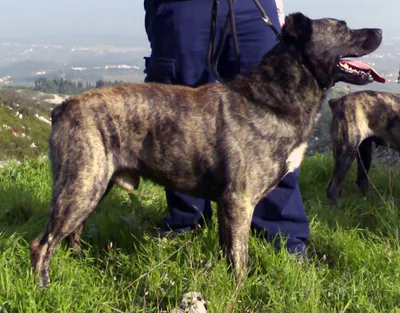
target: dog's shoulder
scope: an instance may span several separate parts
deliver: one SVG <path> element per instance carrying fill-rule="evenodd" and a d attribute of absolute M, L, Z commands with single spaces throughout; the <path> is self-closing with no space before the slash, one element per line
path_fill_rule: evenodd
<path fill-rule="evenodd" d="M 357 91 L 353 92 L 329 99 L 328 103 L 332 110 L 340 104 L 345 103 L 354 103 L 354 102 L 358 103 L 362 101 L 363 99 L 368 98 L 375 98 L 379 95 L 379 91 L 369 90 L 360 90 L 362 91 Z"/>

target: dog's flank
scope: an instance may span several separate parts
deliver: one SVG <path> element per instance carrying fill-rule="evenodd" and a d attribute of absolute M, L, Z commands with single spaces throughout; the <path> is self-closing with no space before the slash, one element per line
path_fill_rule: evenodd
<path fill-rule="evenodd" d="M 331 136 L 333 144 L 334 167 L 332 176 L 327 186 L 327 196 L 331 204 L 336 204 L 339 188 L 355 159 L 357 158 L 357 176 L 356 183 L 366 197 L 369 189 L 368 174 L 372 160 L 372 145 L 374 141 L 378 145 L 384 145 L 400 152 L 400 94 L 386 92 L 372 91 L 368 90 L 355 92 L 336 99 L 331 99 L 329 103 L 332 113 Z"/>
<path fill-rule="evenodd" d="M 380 45 L 382 38 L 380 29 L 351 30 L 341 21 L 330 19 L 312 20 L 299 13 L 288 16 L 282 31 L 281 40 L 251 73 L 237 76 L 233 81 L 223 84 L 210 84 L 196 88 L 149 83 L 131 84 L 91 91 L 69 99 L 53 110 L 50 143 L 50 156 L 53 174 L 52 216 L 44 231 L 31 244 L 31 259 L 33 270 L 40 273 L 41 286 L 47 286 L 49 279 L 48 267 L 55 248 L 63 238 L 68 237 L 76 249 L 82 225 L 114 184 L 129 190 L 137 188 L 141 176 L 171 189 L 218 202 L 218 210 L 220 245 L 234 268 L 237 281 L 241 282 L 245 276 L 248 256 L 248 239 L 251 219 L 255 204 L 280 181 L 284 175 L 300 165 L 310 132 L 329 88 L 339 80 L 350 83 L 367 84 L 372 78 L 366 73 L 345 73 L 339 64 L 340 58 L 349 55 L 361 56 L 372 52 Z M 338 31 L 345 33 L 338 37 Z"/>

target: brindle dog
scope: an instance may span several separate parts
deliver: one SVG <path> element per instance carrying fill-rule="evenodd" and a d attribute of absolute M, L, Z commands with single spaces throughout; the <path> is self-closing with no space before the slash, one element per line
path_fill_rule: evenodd
<path fill-rule="evenodd" d="M 387 92 L 371 91 L 363 91 L 355 92 L 336 99 L 331 99 L 329 103 L 332 113 L 331 135 L 333 143 L 334 169 L 326 190 L 328 198 L 331 204 L 337 204 L 337 196 L 339 188 L 355 159 L 357 158 L 357 176 L 356 183 L 366 197 L 369 189 L 368 174 L 370 169 L 372 158 L 372 146 L 374 141 L 377 145 L 387 146 L 397 151 L 400 151 L 400 94 Z"/>
<path fill-rule="evenodd" d="M 246 75 L 239 75 L 228 83 L 211 83 L 197 88 L 153 83 L 141 83 L 110 87 L 87 92 L 70 98 L 52 111 L 52 130 L 49 141 L 53 178 L 52 210 L 50 220 L 41 234 L 30 244 L 31 262 L 34 272 L 39 272 L 41 286 L 45 287 L 49 282 L 49 262 L 57 246 L 64 237 L 71 236 L 70 245 L 76 246 L 83 223 L 93 211 L 113 183 L 130 191 L 137 188 L 141 177 L 180 192 L 218 202 L 219 242 L 229 262 L 233 264 L 237 283 L 242 281 L 247 270 L 249 229 L 255 204 L 281 180 L 285 174 L 300 166 L 308 138 L 329 88 L 339 81 L 361 85 L 374 81 L 374 76 L 364 72 L 350 73 L 345 69 L 343 57 L 359 57 L 375 51 L 381 43 L 383 32 L 379 29 L 350 29 L 344 21 L 328 18 L 311 20 L 299 12 L 287 17 L 278 42 L 263 58 L 259 65 Z"/>

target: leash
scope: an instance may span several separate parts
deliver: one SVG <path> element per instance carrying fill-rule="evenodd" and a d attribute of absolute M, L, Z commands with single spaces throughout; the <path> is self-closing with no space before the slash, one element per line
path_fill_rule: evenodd
<path fill-rule="evenodd" d="M 261 5 L 258 0 L 253 0 L 255 4 L 260 12 L 262 16 L 262 18 L 267 25 L 268 26 L 271 28 L 277 38 L 279 38 L 279 34 L 280 34 L 276 28 L 270 20 L 265 11 Z"/>
<path fill-rule="evenodd" d="M 207 53 L 207 65 L 210 67 L 213 74 L 216 79 L 221 82 L 225 82 L 229 81 L 234 78 L 232 77 L 226 79 L 221 77 L 217 69 L 217 65 L 216 65 L 218 56 L 221 54 L 225 40 L 229 30 L 229 25 L 231 29 L 231 33 L 233 40 L 236 59 L 236 72 L 233 76 L 237 75 L 240 71 L 240 57 L 239 44 L 238 42 L 236 28 L 234 12 L 234 0 L 228 0 L 229 13 L 224 25 L 221 38 L 215 51 L 214 47 L 217 29 L 217 25 L 218 5 L 220 0 L 213 0 L 211 21 L 210 30 L 210 38 L 209 45 Z M 253 0 L 256 6 L 260 12 L 263 20 L 267 26 L 271 28 L 278 40 L 280 34 L 270 20 L 265 11 L 261 5 L 258 0 Z"/>

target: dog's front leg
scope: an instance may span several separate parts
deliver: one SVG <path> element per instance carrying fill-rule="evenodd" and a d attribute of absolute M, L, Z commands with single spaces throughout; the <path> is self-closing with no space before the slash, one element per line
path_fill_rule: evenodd
<path fill-rule="evenodd" d="M 251 220 L 253 212 L 253 206 L 250 201 L 246 201 L 246 199 L 229 199 L 219 203 L 218 213 L 219 231 L 220 245 L 222 250 L 226 257 L 229 264 L 232 265 L 235 273 L 236 281 L 238 285 L 242 283 L 247 273 L 248 253 L 248 243 Z"/>
<path fill-rule="evenodd" d="M 356 182 L 359 187 L 364 195 L 364 196 L 368 196 L 369 184 L 368 177 L 368 173 L 371 165 L 372 159 L 372 147 L 373 141 L 370 139 L 366 139 L 359 145 L 358 150 L 357 161 L 358 165 L 357 172 L 357 178 Z"/>

